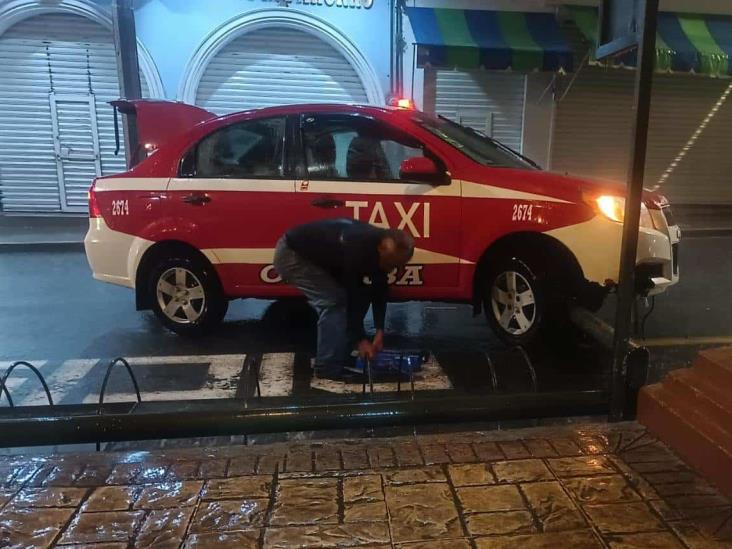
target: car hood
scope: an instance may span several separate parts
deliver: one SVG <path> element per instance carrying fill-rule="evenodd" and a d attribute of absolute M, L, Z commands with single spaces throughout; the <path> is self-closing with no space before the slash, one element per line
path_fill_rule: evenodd
<path fill-rule="evenodd" d="M 588 196 L 599 196 L 605 194 L 617 196 L 625 196 L 627 192 L 625 184 L 615 181 L 584 177 L 577 177 L 549 171 L 505 168 L 501 169 L 491 168 L 486 168 L 481 175 L 481 182 L 491 185 L 508 186 L 517 190 L 534 194 L 547 196 L 572 202 L 581 202 Z M 659 193 L 643 189 L 643 201 L 649 208 L 660 208 L 669 204 L 667 199 Z"/>

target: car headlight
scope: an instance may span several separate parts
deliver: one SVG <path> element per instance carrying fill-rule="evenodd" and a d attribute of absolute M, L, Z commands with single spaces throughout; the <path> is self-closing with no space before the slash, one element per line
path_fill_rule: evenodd
<path fill-rule="evenodd" d="M 595 201 L 599 212 L 609 219 L 619 223 L 623 223 L 625 214 L 625 197 L 610 195 L 603 195 L 596 198 Z M 651 228 L 655 228 L 650 214 L 645 204 L 641 203 L 640 222 L 640 227 Z"/>

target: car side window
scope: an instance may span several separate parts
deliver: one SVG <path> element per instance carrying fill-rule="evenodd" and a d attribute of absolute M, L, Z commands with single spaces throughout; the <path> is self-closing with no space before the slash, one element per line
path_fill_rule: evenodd
<path fill-rule="evenodd" d="M 199 142 L 195 157 L 195 176 L 203 178 L 279 178 L 284 176 L 284 153 L 285 117 L 252 120 L 233 124 L 216 131 Z"/>
<path fill-rule="evenodd" d="M 390 181 L 400 182 L 400 167 L 402 162 L 408 158 L 425 156 L 424 147 L 419 141 L 389 125 L 361 115 L 333 114 L 305 115 L 302 121 L 302 132 L 307 173 L 311 180 Z"/>

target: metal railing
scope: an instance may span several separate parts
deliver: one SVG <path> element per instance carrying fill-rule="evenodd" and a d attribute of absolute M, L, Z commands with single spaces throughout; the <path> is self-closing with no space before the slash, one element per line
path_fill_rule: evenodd
<path fill-rule="evenodd" d="M 481 394 L 438 391 L 416 392 L 414 371 L 398 372 L 395 391 L 385 392 L 377 396 L 374 391 L 375 373 L 367 362 L 361 393 L 315 398 L 285 403 L 279 398 L 263 398 L 258 361 L 245 359 L 239 381 L 245 385 L 236 398 L 177 401 L 143 401 L 143 393 L 129 362 L 121 357 L 113 359 L 107 367 L 96 404 L 54 404 L 50 389 L 39 369 L 24 361 L 14 363 L 0 378 L 0 399 L 5 395 L 10 406 L 0 409 L 0 446 L 21 446 L 91 442 L 100 447 L 101 442 L 166 438 L 250 434 L 289 431 L 405 425 L 432 422 L 490 421 L 508 419 L 533 419 L 544 416 L 605 415 L 609 412 L 610 393 L 604 388 L 569 391 L 539 392 L 539 377 L 529 352 L 523 347 L 507 348 L 527 370 L 531 390 L 514 393 L 500 393 L 501 381 L 491 353 L 485 353 L 491 391 Z M 30 369 L 42 385 L 48 401 L 47 406 L 17 406 L 7 385 L 8 377 L 20 366 Z M 135 402 L 104 403 L 112 372 L 122 366 L 129 376 L 134 387 Z M 612 329 L 587 312 L 573 312 L 573 320 L 607 352 L 607 343 L 612 340 Z M 627 356 L 628 382 L 633 389 L 644 383 L 648 365 L 648 351 L 635 346 Z M 404 399 L 402 388 L 405 373 L 409 374 L 409 393 Z M 626 406 L 626 416 L 633 413 L 634 401 Z M 369 398 L 363 399 L 369 387 Z"/>

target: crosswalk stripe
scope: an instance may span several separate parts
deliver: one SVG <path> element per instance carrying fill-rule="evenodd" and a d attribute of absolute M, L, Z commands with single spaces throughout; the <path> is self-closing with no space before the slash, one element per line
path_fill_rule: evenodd
<path fill-rule="evenodd" d="M 194 390 L 164 391 L 147 390 L 141 385 L 142 401 L 180 400 L 234 398 L 239 377 L 246 354 L 232 355 L 171 356 L 170 356 L 162 357 L 135 357 L 126 359 L 134 371 L 135 366 L 158 366 L 164 368 L 168 365 L 175 364 L 171 370 L 184 367 L 188 364 L 194 364 L 209 363 L 207 380 L 205 386 Z M 108 393 L 105 397 L 104 402 L 132 402 L 136 401 L 136 395 L 132 390 L 131 381 L 124 385 L 131 388 L 129 392 L 119 393 Z M 89 394 L 84 398 L 83 403 L 93 403 L 98 402 L 100 387 L 95 394 Z M 171 371 L 171 375 L 178 373 Z"/>
<path fill-rule="evenodd" d="M 236 398 L 246 354 L 226 355 L 151 356 L 126 358 L 134 372 L 144 366 L 148 375 L 170 377 L 172 386 L 167 389 L 156 389 L 146 386 L 144 375 L 138 377 L 143 401 Z M 47 360 L 39 360 L 31 362 L 43 373 L 55 403 L 97 403 L 109 360 L 96 358 L 66 360 L 61 363 Z M 259 381 L 262 397 L 284 397 L 294 395 L 295 353 L 266 353 L 262 355 L 259 371 Z M 19 375 L 13 374 L 8 381 L 8 388 L 16 405 L 42 405 L 48 403 L 42 387 L 32 375 Z M 419 372 L 415 372 L 414 381 L 415 391 L 450 390 L 453 384 L 434 356 L 430 356 Z M 137 399 L 125 372 L 115 372 L 104 402 L 131 402 Z M 348 394 L 361 392 L 362 384 L 346 384 L 341 382 L 318 379 L 313 377 L 302 386 L 302 390 L 313 389 L 335 394 Z M 185 378 L 186 365 L 192 365 L 208 364 L 204 382 L 198 388 L 184 387 L 175 391 L 175 377 Z M 396 391 L 397 381 L 374 382 L 374 392 Z M 13 362 L 0 362 L 0 374 L 9 366 Z M 402 382 L 402 391 L 410 391 L 409 381 Z M 4 396 L 0 400 L 0 405 L 7 405 Z M 159 373 L 151 370 L 160 367 Z"/>
<path fill-rule="evenodd" d="M 21 366 L 17 366 L 12 372 L 6 383 L 7 388 L 15 405 L 47 404 L 48 400 L 37 377 L 28 368 Z M 33 361 L 26 361 L 38 369 L 44 376 L 44 378 L 49 377 L 46 371 L 52 365 L 52 361 L 44 360 L 37 360 Z M 15 361 L 0 361 L 0 376 L 4 376 L 6 372 Z M 35 395 L 34 402 L 26 403 L 29 395 Z M 7 404 L 5 395 L 1 395 L 0 400 L 3 405 Z M 49 389 L 53 398 L 53 391 L 49 384 Z"/>
<path fill-rule="evenodd" d="M 65 361 L 45 379 L 55 403 L 58 403 L 69 390 L 82 380 L 88 373 L 99 361 L 99 359 L 71 359 Z M 34 383 L 32 386 L 36 390 L 21 401 L 23 405 L 42 405 L 47 403 L 46 396 L 39 385 Z"/>
<path fill-rule="evenodd" d="M 284 396 L 288 396 L 292 394 L 294 371 L 294 353 L 267 353 L 262 356 L 259 379 L 261 392 L 261 397 Z"/>

